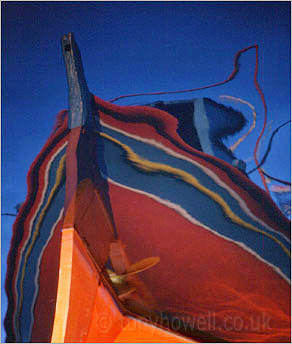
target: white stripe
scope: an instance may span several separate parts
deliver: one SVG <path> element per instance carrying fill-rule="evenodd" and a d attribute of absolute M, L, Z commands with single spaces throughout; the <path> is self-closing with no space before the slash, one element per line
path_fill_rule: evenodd
<path fill-rule="evenodd" d="M 277 273 L 287 282 L 290 284 L 289 278 L 277 267 L 263 258 L 257 253 L 243 243 L 231 239 L 221 234 L 200 222 L 193 217 L 184 209 L 179 205 L 169 201 L 170 200 L 165 200 L 157 196 L 150 193 L 121 184 L 115 181 L 110 178 L 106 178 L 109 182 L 115 185 L 134 192 L 144 195 L 173 210 L 190 222 L 203 228 L 207 230 L 215 235 L 235 244 L 246 251 L 251 254 L 259 260 L 263 262 L 269 266 Z"/>
<path fill-rule="evenodd" d="M 33 312 L 36 299 L 38 294 L 39 288 L 38 280 L 40 269 L 40 265 L 43 254 L 51 239 L 54 233 L 55 228 L 58 223 L 61 219 L 63 215 L 64 208 L 62 208 L 57 219 L 53 225 L 49 236 L 39 256 L 39 258 L 37 262 L 37 272 L 34 279 L 35 288 L 35 292 L 33 298 L 33 300 L 30 311 L 31 315 L 31 321 L 29 333 L 29 337 L 31 340 L 31 335 L 32 329 L 34 322 L 34 316 Z"/>
<path fill-rule="evenodd" d="M 233 198 L 237 201 L 241 209 L 250 217 L 256 222 L 260 224 L 270 231 L 279 235 L 286 241 L 290 244 L 290 239 L 282 233 L 275 230 L 251 212 L 246 203 L 237 193 L 222 181 L 213 171 L 206 167 L 191 159 L 171 150 L 163 145 L 164 144 L 159 143 L 152 139 L 148 139 L 137 136 L 111 126 L 111 125 L 107 124 L 101 120 L 100 122 L 103 126 L 120 133 L 126 136 L 142 142 L 153 146 L 165 152 L 166 153 L 179 159 L 187 161 L 200 169 L 207 175 L 217 184 L 226 190 L 232 198 Z"/>
<path fill-rule="evenodd" d="M 20 253 L 21 258 L 23 254 L 23 252 L 27 246 L 28 241 L 31 236 L 32 226 L 35 219 L 43 203 L 44 199 L 47 189 L 47 188 L 48 187 L 44 188 L 42 193 L 41 200 L 37 209 L 36 209 L 34 217 L 31 220 L 29 224 L 29 228 L 28 233 L 29 233 L 26 240 L 26 244 L 22 246 Z M 48 186 L 48 176 L 51 165 L 58 154 L 67 146 L 67 142 L 65 142 L 55 153 L 50 160 L 45 171 L 44 178 L 44 186 Z M 16 316 L 19 312 L 18 305 L 17 283 L 15 283 L 14 288 L 16 298 L 15 303 L 17 306 L 14 311 L 13 316 L 13 320 L 14 326 L 16 333 L 16 337 L 20 339 L 20 335 L 19 330 L 16 325 Z M 21 260 L 20 260 L 15 280 L 17 281 L 18 280 L 19 268 L 21 264 Z"/>

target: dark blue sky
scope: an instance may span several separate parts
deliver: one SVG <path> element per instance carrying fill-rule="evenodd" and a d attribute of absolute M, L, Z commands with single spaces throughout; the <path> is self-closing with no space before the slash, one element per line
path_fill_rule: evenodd
<path fill-rule="evenodd" d="M 66 33 L 73 32 L 81 51 L 89 88 L 91 92 L 107 100 L 123 94 L 187 89 L 203 86 L 224 80 L 232 71 L 234 54 L 239 50 L 253 44 L 259 44 L 260 59 L 259 66 L 259 79 L 268 107 L 268 121 L 272 121 L 272 130 L 290 118 L 290 60 L 290 2 L 106 2 L 2 2 L 2 211 L 13 212 L 16 204 L 26 199 L 26 174 L 32 162 L 45 142 L 52 129 L 56 113 L 67 106 L 67 90 L 65 70 L 60 47 L 61 36 Z M 253 84 L 255 50 L 250 50 L 240 58 L 240 72 L 234 81 L 224 86 L 198 92 L 175 96 L 145 97 L 125 99 L 117 104 L 146 103 L 150 101 L 201 97 L 206 96 L 220 102 L 219 95 L 225 94 L 244 99 L 255 106 L 258 116 L 257 127 L 250 136 L 234 153 L 243 160 L 252 156 L 255 143 L 263 124 L 263 107 Z M 290 180 L 290 126 L 286 126 L 275 139 L 271 152 L 264 169 L 271 175 L 286 180 Z M 14 218 L 2 217 L 2 286 L 6 268 L 6 257 Z M 252 116 L 249 107 L 225 101 L 224 103 L 242 111 L 251 124 Z M 2 293 L 2 316 L 5 312 L 6 302 Z M 269 139 L 265 139 L 261 150 L 263 154 Z M 251 178 L 262 186 L 256 173 Z M 255 166 L 251 160 L 248 164 L 248 170 Z M 229 143 L 237 141 L 235 136 Z"/>

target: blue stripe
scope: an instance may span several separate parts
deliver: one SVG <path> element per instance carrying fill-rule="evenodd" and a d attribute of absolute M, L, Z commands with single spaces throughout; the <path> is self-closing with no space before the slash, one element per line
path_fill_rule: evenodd
<path fill-rule="evenodd" d="M 23 300 L 20 317 L 20 324 L 22 341 L 30 341 L 30 329 L 32 320 L 31 312 L 35 291 L 34 279 L 37 273 L 38 266 L 37 264 L 42 250 L 51 234 L 52 228 L 59 216 L 60 212 L 64 205 L 65 193 L 65 179 L 56 192 L 55 196 L 46 212 L 45 216 L 39 229 L 39 234 L 35 242 L 27 261 L 23 284 Z M 20 290 L 20 282 L 22 267 L 23 269 L 24 260 L 27 250 L 31 243 L 33 234 L 40 215 L 56 182 L 56 172 L 59 166 L 61 158 L 63 157 L 66 151 L 66 146 L 55 158 L 52 162 L 48 175 L 48 182 L 44 199 L 35 219 L 33 222 L 31 234 L 25 246 L 25 248 L 22 254 L 17 284 L 17 291 L 19 296 Z"/>
<path fill-rule="evenodd" d="M 230 239 L 243 243 L 267 261 L 278 267 L 286 276 L 290 278 L 290 259 L 280 246 L 272 240 L 259 233 L 252 231 L 234 223 L 226 217 L 221 207 L 210 198 L 193 187 L 178 179 L 163 173 L 146 173 L 138 169 L 127 161 L 125 153 L 122 148 L 104 138 L 105 154 L 105 158 L 108 176 L 115 181 L 124 185 L 151 193 L 161 198 L 172 202 L 179 205 L 198 221 Z M 207 176 L 199 169 L 187 162 L 170 156 L 154 147 L 127 137 L 121 134 L 114 132 L 107 128 L 103 128 L 104 132 L 109 134 L 131 147 L 135 153 L 151 161 L 158 162 L 181 168 L 195 176 L 201 183 L 222 196 L 235 213 L 249 222 L 255 224 L 257 228 L 265 229 L 246 215 L 230 195 Z M 290 248 L 289 244 L 278 234 L 274 233 L 272 234 Z M 262 248 L 264 243 L 264 251 Z"/>
<path fill-rule="evenodd" d="M 282 241 L 287 248 L 290 248 L 289 242 L 282 237 L 284 236 L 279 233 L 271 231 L 265 226 L 251 218 L 240 206 L 237 200 L 231 196 L 229 192 L 218 184 L 201 169 L 188 161 L 180 159 L 170 155 L 163 151 L 151 145 L 138 141 L 108 128 L 102 126 L 101 131 L 113 137 L 132 148 L 136 154 L 154 162 L 167 164 L 168 165 L 182 170 L 189 173 L 197 178 L 202 185 L 207 185 L 209 189 L 218 194 L 223 198 L 235 214 L 236 214 L 245 221 L 255 226 L 260 229 L 273 234 L 277 238 Z M 106 170 L 102 172 L 106 175 Z"/>

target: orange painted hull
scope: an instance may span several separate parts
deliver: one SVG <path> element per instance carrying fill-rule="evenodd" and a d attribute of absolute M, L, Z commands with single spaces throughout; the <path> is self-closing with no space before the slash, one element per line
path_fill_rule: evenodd
<path fill-rule="evenodd" d="M 70 342 L 81 342 L 85 343 L 90 342 L 138 342 L 143 343 L 147 342 L 154 343 L 190 343 L 194 341 L 175 334 L 144 321 L 123 314 L 119 306 L 105 286 L 105 282 L 100 277 L 100 273 L 94 263 L 85 245 L 74 228 L 63 229 L 62 235 L 60 269 L 55 317 L 51 342 L 55 343 Z"/>

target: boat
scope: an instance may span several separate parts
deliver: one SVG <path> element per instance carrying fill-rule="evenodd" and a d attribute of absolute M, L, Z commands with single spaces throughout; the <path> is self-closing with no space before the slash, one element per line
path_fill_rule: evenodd
<path fill-rule="evenodd" d="M 168 102 L 162 101 L 136 106 L 119 106 L 91 94 L 86 83 L 80 52 L 73 33 L 62 36 L 62 49 L 66 67 L 69 92 L 69 109 L 58 114 L 54 130 L 28 172 L 28 193 L 14 224 L 6 280 L 8 307 L 5 322 L 8 342 L 50 342 L 55 343 L 118 342 L 180 343 L 201 342 L 290 342 L 290 251 L 290 223 L 267 193 L 250 180 L 245 170 L 245 164 L 223 145 L 221 138 L 239 131 L 245 126 L 245 118 L 241 113 L 207 98 Z"/>

